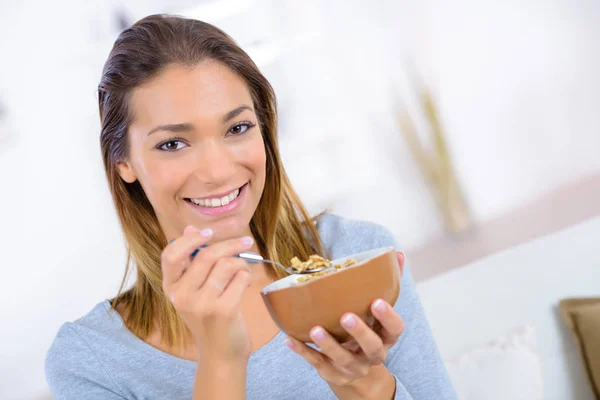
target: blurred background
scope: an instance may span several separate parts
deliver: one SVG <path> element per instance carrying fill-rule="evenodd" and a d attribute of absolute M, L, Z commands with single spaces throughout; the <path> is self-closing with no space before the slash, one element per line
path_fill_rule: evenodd
<path fill-rule="evenodd" d="M 523 398 L 504 393 L 503 399 L 594 399 L 575 343 L 558 316 L 557 303 L 564 297 L 600 295 L 600 73 L 600 2 L 594 0 L 420 1 L 390 0 L 275 0 L 3 1 L 0 7 L 0 169 L 2 185 L 0 211 L 3 280 L 0 317 L 0 398 L 5 399 L 49 399 L 43 368 L 44 355 L 61 323 L 79 318 L 101 300 L 116 295 L 124 269 L 125 249 L 101 165 L 96 90 L 104 60 L 120 31 L 145 15 L 166 12 L 189 16 L 215 24 L 231 35 L 251 56 L 273 85 L 279 101 L 281 153 L 291 180 L 312 213 L 328 208 L 346 217 L 371 220 L 388 226 L 405 250 L 441 351 L 462 398 L 477 398 L 476 386 L 489 394 L 518 388 Z"/>

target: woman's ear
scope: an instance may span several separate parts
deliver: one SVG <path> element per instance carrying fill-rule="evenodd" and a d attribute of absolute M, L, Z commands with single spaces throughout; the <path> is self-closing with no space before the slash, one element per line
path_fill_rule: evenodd
<path fill-rule="evenodd" d="M 132 183 L 136 181 L 137 177 L 134 170 L 132 166 L 129 162 L 125 161 L 118 161 L 116 164 L 117 169 L 118 173 L 123 180 L 128 183 Z"/>

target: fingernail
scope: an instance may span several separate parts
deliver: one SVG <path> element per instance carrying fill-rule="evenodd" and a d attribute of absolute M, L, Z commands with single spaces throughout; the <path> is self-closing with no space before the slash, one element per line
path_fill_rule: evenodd
<path fill-rule="evenodd" d="M 290 338 L 286 338 L 285 340 L 285 344 L 286 344 L 288 348 L 293 349 L 295 348 L 295 344 Z"/>
<path fill-rule="evenodd" d="M 384 312 L 386 309 L 386 305 L 384 301 L 380 299 L 379 299 L 375 301 L 374 306 L 375 309 L 380 312 Z"/>
<path fill-rule="evenodd" d="M 345 315 L 342 320 L 342 324 L 348 328 L 353 328 L 356 324 L 356 319 L 351 315 Z"/>
<path fill-rule="evenodd" d="M 312 332 L 312 336 L 315 341 L 318 342 L 322 342 L 325 338 L 326 337 L 325 332 L 322 328 L 315 328 Z"/>
<path fill-rule="evenodd" d="M 243 237 L 241 240 L 243 245 L 250 246 L 254 243 L 254 239 L 252 237 L 248 236 L 247 237 Z"/>
<path fill-rule="evenodd" d="M 200 233 L 202 236 L 207 237 L 211 236 L 213 234 L 213 230 L 210 228 L 206 228 L 202 230 L 201 229 Z"/>

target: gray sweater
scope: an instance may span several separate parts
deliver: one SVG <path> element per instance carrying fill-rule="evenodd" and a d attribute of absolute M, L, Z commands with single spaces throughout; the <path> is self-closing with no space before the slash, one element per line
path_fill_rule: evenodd
<path fill-rule="evenodd" d="M 45 364 L 46 376 L 55 400 L 170 399 L 191 399 L 196 363 L 165 353 L 149 345 L 132 334 L 124 325 L 118 313 L 111 311 L 109 301 L 104 301 L 95 306 L 88 314 L 74 322 L 65 323 L 60 329 L 47 355 Z M 444 400 L 457 398 L 433 338 L 415 290 L 415 284 L 407 266 L 401 284 L 401 294 L 394 307 L 405 321 L 406 329 L 396 345 L 390 349 L 385 365 L 396 378 L 396 400 Z M 284 343 L 285 334 L 280 332 L 270 341 L 251 355 L 248 365 L 247 384 L 247 399 L 274 400 L 292 399 L 319 400 L 335 398 L 327 384 L 306 361 L 287 348 Z M 318 230 L 333 259 L 379 247 L 397 246 L 392 234 L 387 229 L 372 223 L 348 220 L 332 214 L 324 214 L 319 221 Z"/>

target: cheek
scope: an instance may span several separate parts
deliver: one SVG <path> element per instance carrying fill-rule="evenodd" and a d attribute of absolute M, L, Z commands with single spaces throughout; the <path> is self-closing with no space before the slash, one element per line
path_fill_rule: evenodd
<path fill-rule="evenodd" d="M 263 178 L 266 172 L 266 156 L 263 139 L 258 133 L 257 135 L 246 141 L 234 147 L 235 150 L 230 153 L 233 157 L 234 162 L 239 166 L 255 175 L 255 180 Z"/>
<path fill-rule="evenodd" d="M 258 135 L 257 140 L 253 141 L 253 145 L 252 150 L 248 156 L 249 160 L 248 161 L 252 166 L 253 171 L 257 176 L 263 177 L 266 173 L 266 152 L 264 142 L 261 135 Z"/>
<path fill-rule="evenodd" d="M 181 170 L 183 165 L 177 162 L 152 159 L 145 159 L 140 162 L 138 166 L 140 170 L 138 174 L 139 179 L 142 186 L 151 203 L 154 204 L 160 203 L 164 197 L 173 197 L 173 195 L 181 185 L 179 181 L 183 175 Z"/>

